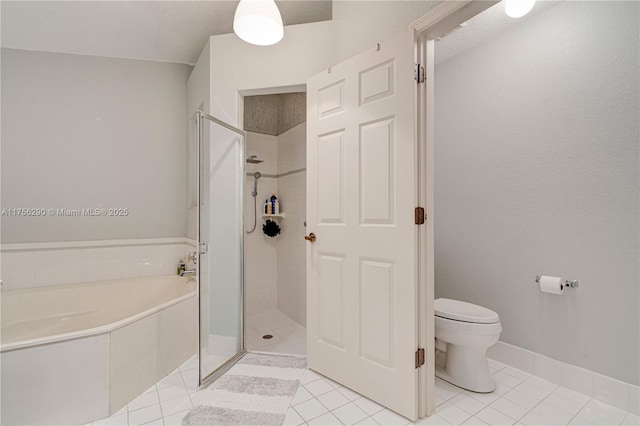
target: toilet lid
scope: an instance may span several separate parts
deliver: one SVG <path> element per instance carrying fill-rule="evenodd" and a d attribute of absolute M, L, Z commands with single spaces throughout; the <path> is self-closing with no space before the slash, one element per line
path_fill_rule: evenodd
<path fill-rule="evenodd" d="M 499 318 L 498 314 L 491 310 L 477 305 L 456 300 L 440 298 L 434 301 L 435 315 L 443 318 L 466 322 L 486 324 L 499 322 Z"/>

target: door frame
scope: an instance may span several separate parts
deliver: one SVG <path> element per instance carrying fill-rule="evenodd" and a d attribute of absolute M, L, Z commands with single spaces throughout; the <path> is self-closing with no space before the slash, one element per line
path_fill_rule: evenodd
<path fill-rule="evenodd" d="M 418 185 L 417 204 L 425 209 L 425 225 L 418 228 L 418 245 L 417 249 L 418 269 L 418 347 L 425 349 L 425 365 L 418 371 L 418 414 L 420 418 L 432 415 L 435 409 L 435 337 L 434 310 L 435 288 L 434 251 L 434 178 L 435 118 L 434 114 L 435 106 L 434 88 L 435 84 L 435 67 L 434 56 L 436 39 L 443 36 L 463 23 L 497 3 L 498 0 L 446 0 L 408 26 L 416 33 L 415 54 L 415 63 L 423 66 L 425 75 L 424 83 L 418 85 L 416 97 L 416 127 L 418 162 Z"/>

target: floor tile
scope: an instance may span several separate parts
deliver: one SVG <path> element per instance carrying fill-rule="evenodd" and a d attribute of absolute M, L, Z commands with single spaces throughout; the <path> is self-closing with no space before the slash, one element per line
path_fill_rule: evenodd
<path fill-rule="evenodd" d="M 449 403 L 440 407 L 443 407 L 436 410 L 436 415 L 442 418 L 449 423 L 453 425 L 459 425 L 472 416 L 471 414 L 467 412 L 453 404 Z"/>
<path fill-rule="evenodd" d="M 309 369 L 306 369 L 300 379 L 300 383 L 303 385 L 312 382 L 321 378 L 322 378 L 322 376 L 315 372 Z"/>
<path fill-rule="evenodd" d="M 486 405 L 465 394 L 460 394 L 449 401 L 465 411 L 471 414 L 475 414 L 486 406 Z"/>
<path fill-rule="evenodd" d="M 454 397 L 463 391 L 462 390 L 451 385 L 443 381 L 435 383 L 435 395 L 438 396 L 446 401 Z"/>
<path fill-rule="evenodd" d="M 638 416 L 634 414 L 629 413 L 625 418 L 621 424 L 624 425 L 633 425 L 637 426 L 640 425 L 640 416 Z"/>
<path fill-rule="evenodd" d="M 365 397 L 363 397 L 353 401 L 357 406 L 370 416 L 384 409 L 384 407 L 369 399 Z"/>
<path fill-rule="evenodd" d="M 424 419 L 420 419 L 416 424 L 421 426 L 425 425 L 440 426 L 447 426 L 451 424 L 446 421 L 446 420 L 436 414 Z"/>
<path fill-rule="evenodd" d="M 379 426 L 379 423 L 375 421 L 372 417 L 368 417 L 363 420 L 355 424 L 355 426 Z"/>
<path fill-rule="evenodd" d="M 503 383 L 495 381 L 495 388 L 493 392 L 495 394 L 501 396 L 512 390 L 512 388 L 508 386 Z"/>
<path fill-rule="evenodd" d="M 569 425 L 584 426 L 588 426 L 595 425 L 595 423 L 593 423 L 588 419 L 578 414 L 568 423 Z"/>
<path fill-rule="evenodd" d="M 132 411 L 152 405 L 159 403 L 158 393 L 156 389 L 154 388 L 141 395 L 132 401 L 128 405 L 128 410 Z"/>
<path fill-rule="evenodd" d="M 531 412 L 539 415 L 545 418 L 550 420 L 555 423 L 562 424 L 566 424 L 574 417 L 576 413 L 572 413 L 559 408 L 553 405 L 546 401 L 543 401 L 538 405 L 531 410 Z"/>
<path fill-rule="evenodd" d="M 189 410 L 187 410 L 167 416 L 164 417 L 164 420 L 165 426 L 182 426 L 182 419 L 188 414 Z"/>
<path fill-rule="evenodd" d="M 532 375 L 522 370 L 509 366 L 508 366 L 501 370 L 501 371 L 509 375 L 522 380 L 528 379 Z"/>
<path fill-rule="evenodd" d="M 627 414 L 616 408 L 594 400 L 590 400 L 586 405 L 578 414 L 579 416 L 587 419 L 593 423 L 598 425 L 617 424 L 621 423 L 626 415 Z"/>
<path fill-rule="evenodd" d="M 355 392 L 348 388 L 344 387 L 339 387 L 341 388 L 336 389 L 348 399 L 351 401 L 353 401 L 362 397 L 359 393 Z"/>
<path fill-rule="evenodd" d="M 358 422 L 370 416 L 356 405 L 351 402 L 332 411 L 335 416 L 345 425 L 353 425 Z"/>
<path fill-rule="evenodd" d="M 206 404 L 212 400 L 214 396 L 212 392 L 208 389 L 204 389 L 194 393 L 191 393 L 189 396 L 192 402 L 193 406 Z"/>
<path fill-rule="evenodd" d="M 519 385 L 515 388 L 521 392 L 539 400 L 541 400 L 545 398 L 553 392 L 547 389 L 542 388 L 532 384 L 533 383 L 527 380 Z"/>
<path fill-rule="evenodd" d="M 516 421 L 516 420 L 490 407 L 487 407 L 476 414 L 475 416 L 481 420 L 493 426 L 508 425 L 513 425 Z"/>
<path fill-rule="evenodd" d="M 503 369 L 507 367 L 506 364 L 496 361 L 492 359 L 487 359 L 489 367 L 494 369 L 499 370 Z"/>
<path fill-rule="evenodd" d="M 161 409 L 159 403 L 154 405 L 150 406 L 133 411 L 129 411 L 129 425 L 134 426 L 141 425 L 160 418 L 162 417 Z"/>
<path fill-rule="evenodd" d="M 486 423 L 474 416 L 464 422 L 461 426 L 484 426 L 488 424 Z"/>
<path fill-rule="evenodd" d="M 558 424 L 537 414 L 537 413 L 530 412 L 520 419 L 519 422 L 525 425 L 530 426 L 550 426 Z"/>
<path fill-rule="evenodd" d="M 127 426 L 128 420 L 127 413 L 122 413 L 94 422 L 93 425 L 96 426 Z"/>
<path fill-rule="evenodd" d="M 503 398 L 508 400 L 516 404 L 528 409 L 532 408 L 542 401 L 529 395 L 525 394 L 521 392 L 516 388 L 503 396 Z"/>
<path fill-rule="evenodd" d="M 494 381 L 501 383 L 511 388 L 513 388 L 520 384 L 524 379 L 517 378 L 510 375 L 501 370 L 494 374 L 492 377 Z"/>
<path fill-rule="evenodd" d="M 159 388 L 158 393 L 160 401 L 182 397 L 188 396 L 189 394 L 187 390 L 184 386 L 167 386 L 169 387 Z"/>
<path fill-rule="evenodd" d="M 283 423 L 283 426 L 297 426 L 303 423 L 304 423 L 304 421 L 301 416 L 297 413 L 293 407 L 291 407 L 287 410 L 285 419 Z"/>
<path fill-rule="evenodd" d="M 172 386 L 176 386 L 185 387 L 182 375 L 179 371 L 175 371 L 177 372 L 172 373 L 161 380 L 157 384 L 158 389 Z"/>
<path fill-rule="evenodd" d="M 333 414 L 329 413 L 325 413 L 325 414 L 318 417 L 307 422 L 311 426 L 311 425 L 324 426 L 342 426 L 343 424 Z"/>
<path fill-rule="evenodd" d="M 411 421 L 400 415 L 385 408 L 384 410 L 372 416 L 374 420 L 375 420 L 382 425 L 389 426 L 404 426 L 411 423 Z"/>
<path fill-rule="evenodd" d="M 313 395 L 310 394 L 307 390 L 307 389 L 302 386 L 299 386 L 297 391 L 293 399 L 290 404 L 290 405 L 294 406 L 298 404 L 313 398 Z"/>
<path fill-rule="evenodd" d="M 318 396 L 334 390 L 334 389 L 328 382 L 323 379 L 318 379 L 318 380 L 305 384 L 304 386 L 312 395 L 316 397 Z"/>
<path fill-rule="evenodd" d="M 500 396 L 493 393 L 478 393 L 466 391 L 462 393 L 464 394 L 484 404 L 484 405 L 488 405 L 498 399 Z"/>
<path fill-rule="evenodd" d="M 317 399 L 329 410 L 333 410 L 345 404 L 349 403 L 349 400 L 339 392 L 335 389 L 317 397 Z"/>
<path fill-rule="evenodd" d="M 141 426 L 164 426 L 164 422 L 163 418 L 160 418 L 153 421 L 147 422 L 149 423 L 145 423 Z"/>
<path fill-rule="evenodd" d="M 303 419 L 308 422 L 308 421 L 325 413 L 329 411 L 318 401 L 314 398 L 297 405 L 294 408 Z"/>
<path fill-rule="evenodd" d="M 516 404 L 505 398 L 500 398 L 491 404 L 490 407 L 506 415 L 515 419 L 518 419 L 526 414 L 530 409 Z"/>
<path fill-rule="evenodd" d="M 563 394 L 562 392 L 552 392 L 544 401 L 548 403 L 566 411 L 570 412 L 574 414 L 578 413 L 588 402 L 589 398 L 585 396 L 585 400 L 575 399 Z"/>
<path fill-rule="evenodd" d="M 167 416 L 176 413 L 192 408 L 192 404 L 191 400 L 189 396 L 184 396 L 176 398 L 162 401 L 160 402 L 161 407 L 163 416 Z"/>

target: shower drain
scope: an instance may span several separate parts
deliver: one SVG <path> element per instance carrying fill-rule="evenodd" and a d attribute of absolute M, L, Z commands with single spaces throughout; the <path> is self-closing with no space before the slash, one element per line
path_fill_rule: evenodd
<path fill-rule="evenodd" d="M 267 334 L 263 336 L 262 337 L 262 338 L 268 340 L 268 339 L 272 339 L 273 337 L 273 335 Z"/>

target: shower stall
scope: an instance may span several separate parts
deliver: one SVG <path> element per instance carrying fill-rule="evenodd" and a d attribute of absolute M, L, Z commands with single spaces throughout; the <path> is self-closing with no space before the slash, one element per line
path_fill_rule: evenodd
<path fill-rule="evenodd" d="M 215 379 L 245 353 L 243 330 L 243 238 L 244 234 L 243 213 L 243 195 L 245 163 L 245 133 L 199 110 L 196 114 L 196 137 L 197 141 L 196 160 L 198 173 L 196 182 L 197 210 L 196 230 L 199 258 L 197 263 L 199 306 L 199 340 L 198 349 L 199 371 L 199 386 Z"/>

